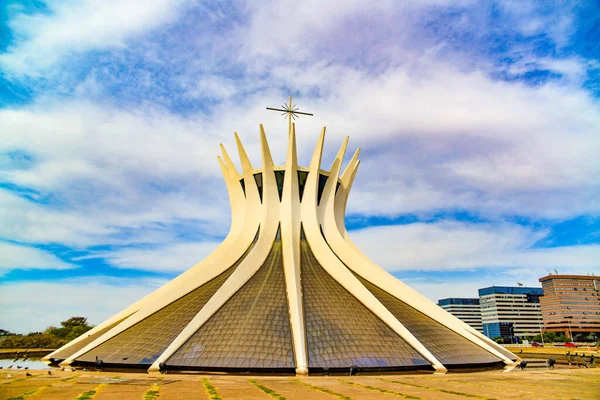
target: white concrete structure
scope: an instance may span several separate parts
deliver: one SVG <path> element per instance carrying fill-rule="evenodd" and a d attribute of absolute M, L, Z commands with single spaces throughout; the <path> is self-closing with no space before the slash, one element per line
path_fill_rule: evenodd
<path fill-rule="evenodd" d="M 228 189 L 232 212 L 231 230 L 224 241 L 210 256 L 161 288 L 99 325 L 89 332 L 46 357 L 63 365 L 88 364 L 161 370 L 195 370 L 285 372 L 303 374 L 331 369 L 347 369 L 354 365 L 362 369 L 382 370 L 425 369 L 441 372 L 454 367 L 514 364 L 515 356 L 407 286 L 368 259 L 351 241 L 344 224 L 346 203 L 359 163 L 357 150 L 340 177 L 340 171 L 348 140 L 344 141 L 329 172 L 320 169 L 325 133 L 323 129 L 308 168 L 297 166 L 295 126 L 290 125 L 286 166 L 275 167 L 264 132 L 260 126 L 262 165 L 259 169 L 252 165 L 237 135 L 236 140 L 243 171 L 238 172 L 222 144 L 223 158 L 218 158 Z"/>

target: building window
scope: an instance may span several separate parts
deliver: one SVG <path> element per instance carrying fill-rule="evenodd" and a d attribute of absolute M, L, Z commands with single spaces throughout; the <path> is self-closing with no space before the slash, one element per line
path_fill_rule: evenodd
<path fill-rule="evenodd" d="M 253 175 L 256 182 L 259 193 L 259 196 L 262 204 L 263 198 L 263 180 L 262 173 L 257 173 Z"/>
<path fill-rule="evenodd" d="M 281 170 L 276 170 L 278 171 L 274 171 L 275 175 L 276 182 L 277 184 L 280 201 L 281 201 L 282 197 L 283 186 L 284 186 L 285 171 Z"/>
<path fill-rule="evenodd" d="M 303 194 L 306 182 L 308 176 L 308 172 L 304 171 L 297 171 L 298 173 L 299 194 L 300 201 L 302 201 Z"/>

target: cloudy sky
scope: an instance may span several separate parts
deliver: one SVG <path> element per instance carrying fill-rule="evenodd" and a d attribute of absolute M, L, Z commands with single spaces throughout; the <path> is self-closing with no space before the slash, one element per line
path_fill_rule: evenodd
<path fill-rule="evenodd" d="M 477 288 L 494 285 L 539 285 L 538 278 L 555 268 L 562 273 L 600 273 L 600 7 L 596 1 L 471 1 L 467 0 L 214 2 L 175 0 L 6 0 L 0 6 L 0 328 L 18 332 L 36 331 L 78 314 L 98 323 L 206 257 L 227 233 L 230 219 L 226 189 L 216 159 L 219 142 L 234 151 L 233 131 L 238 131 L 252 159 L 259 164 L 258 125 L 263 122 L 277 162 L 284 162 L 287 123 L 264 107 L 281 105 L 291 93 L 300 108 L 316 115 L 298 120 L 299 161 L 306 166 L 321 127 L 327 125 L 325 164 L 331 162 L 343 137 L 350 135 L 350 150 L 362 147 L 361 166 L 349 201 L 347 223 L 353 240 L 375 261 L 432 299 L 477 296 Z"/>

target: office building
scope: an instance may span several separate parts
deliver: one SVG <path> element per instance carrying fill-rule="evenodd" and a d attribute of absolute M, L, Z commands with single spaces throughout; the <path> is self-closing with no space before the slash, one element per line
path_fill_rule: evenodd
<path fill-rule="evenodd" d="M 438 305 L 472 327 L 480 332 L 483 332 L 481 314 L 481 310 L 479 298 L 447 298 L 438 300 Z"/>
<path fill-rule="evenodd" d="M 549 275 L 538 279 L 542 283 L 543 295 L 540 299 L 544 328 L 545 332 L 560 332 L 572 339 L 582 335 L 586 336 L 592 333 L 600 334 L 600 278 L 593 276 L 571 275 Z"/>
<path fill-rule="evenodd" d="M 521 338 L 531 337 L 540 334 L 543 326 L 540 305 L 540 298 L 543 294 L 542 288 L 493 286 L 486 288 L 479 289 L 483 333 L 490 338 L 501 337 L 514 341 L 514 338 Z"/>

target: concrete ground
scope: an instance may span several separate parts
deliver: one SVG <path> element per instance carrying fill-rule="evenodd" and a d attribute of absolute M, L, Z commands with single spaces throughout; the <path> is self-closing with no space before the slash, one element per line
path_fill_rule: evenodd
<path fill-rule="evenodd" d="M 338 376 L 293 377 L 270 376 L 198 375 L 150 375 L 143 373 L 120 373 L 80 371 L 53 371 L 51 376 L 46 371 L 0 370 L 0 399 L 68 399 L 93 400 L 112 399 L 162 400 L 207 399 L 335 399 L 388 399 L 392 397 L 445 400 L 470 398 L 475 399 L 600 399 L 600 368 L 562 368 L 553 370 L 544 369 L 508 372 L 449 373 L 444 375 L 420 374 Z M 27 378 L 26 371 L 33 375 Z"/>

